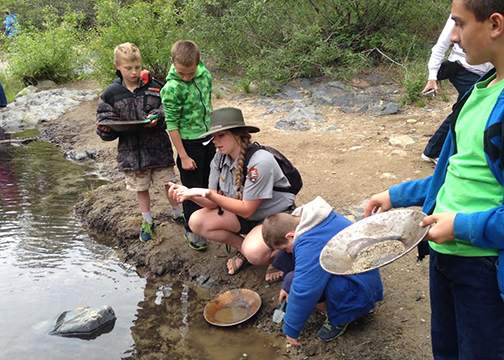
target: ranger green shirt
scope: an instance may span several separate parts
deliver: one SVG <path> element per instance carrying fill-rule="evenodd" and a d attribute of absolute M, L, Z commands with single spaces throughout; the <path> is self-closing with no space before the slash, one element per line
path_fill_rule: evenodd
<path fill-rule="evenodd" d="M 211 75 L 202 62 L 200 62 L 197 68 L 196 75 L 191 81 L 187 82 L 183 81 L 178 75 L 173 64 L 171 67 L 167 77 L 165 86 L 161 89 L 161 94 L 165 115 L 166 122 L 168 131 L 178 130 L 182 140 L 192 140 L 196 139 L 202 134 L 208 131 L 209 127 L 211 106 L 212 80 Z"/>
<path fill-rule="evenodd" d="M 496 78 L 494 76 L 477 84 L 461 111 L 455 126 L 457 153 L 450 157 L 445 181 L 437 196 L 434 213 L 451 212 L 471 213 L 488 210 L 502 205 L 503 188 L 494 177 L 488 165 L 484 150 L 484 132 L 487 121 L 500 93 L 504 87 L 504 80 L 490 87 L 487 85 Z M 436 244 L 430 241 L 430 246 L 437 252 L 461 256 L 498 256 L 498 251 L 491 249 L 484 249 L 473 246 L 468 240 L 457 239 L 443 244 Z"/>

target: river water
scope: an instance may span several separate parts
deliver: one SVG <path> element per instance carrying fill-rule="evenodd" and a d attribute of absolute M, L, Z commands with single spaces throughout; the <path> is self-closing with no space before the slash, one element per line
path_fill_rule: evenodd
<path fill-rule="evenodd" d="M 113 249 L 91 239 L 82 224 L 73 217 L 73 207 L 78 196 L 104 183 L 91 173 L 92 169 L 65 160 L 56 148 L 47 142 L 36 141 L 26 145 L 17 146 L 0 144 L 0 359 L 113 359 L 142 358 L 145 354 L 150 359 L 240 359 L 245 352 L 248 359 L 278 359 L 279 345 L 249 326 L 240 327 L 240 331 L 212 327 L 205 322 L 200 312 L 208 296 L 200 289 L 177 281 L 170 282 L 140 278 L 134 268 L 122 262 Z M 98 307 L 109 304 L 114 309 L 117 319 L 112 330 L 92 340 L 52 336 L 48 334 L 61 313 L 82 306 Z M 198 313 L 191 313 L 196 306 Z"/>

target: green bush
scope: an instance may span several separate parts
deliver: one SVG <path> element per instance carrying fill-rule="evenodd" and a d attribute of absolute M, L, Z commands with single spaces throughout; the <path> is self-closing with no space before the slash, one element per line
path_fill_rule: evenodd
<path fill-rule="evenodd" d="M 382 54 L 405 64 L 411 59 L 422 57 L 427 61 L 428 52 L 449 14 L 451 0 L 441 0 L 430 2 L 419 2 L 415 0 L 279 0 L 275 1 L 259 0 L 199 0 L 184 8 L 185 21 L 184 32 L 191 31 L 195 38 L 213 59 L 216 64 L 222 67 L 243 69 L 247 81 L 256 80 L 263 90 L 272 91 L 292 78 L 325 75 L 350 76 L 354 73 L 381 62 L 390 62 Z M 373 50 L 380 49 L 381 53 Z"/>
<path fill-rule="evenodd" d="M 22 81 L 17 78 L 14 77 L 9 75 L 2 71 L 0 71 L 0 83 L 1 83 L 7 98 L 8 102 L 11 102 L 15 100 L 15 95 L 24 88 L 24 85 Z"/>
<path fill-rule="evenodd" d="M 6 0 L 6 4 L 19 8 L 18 18 L 21 24 L 32 24 L 43 31 L 36 32 L 31 28 L 23 29 L 20 40 L 27 36 L 19 50 L 28 60 L 29 75 L 36 73 L 35 68 L 45 70 L 46 66 L 34 66 L 33 63 L 43 63 L 41 57 L 30 55 L 52 47 L 55 38 L 64 38 L 67 49 L 78 49 L 77 44 L 86 44 L 82 37 L 77 36 L 59 15 L 66 4 L 85 26 L 92 26 L 89 36 L 92 63 L 99 81 L 106 85 L 115 75 L 113 64 L 113 50 L 119 43 L 132 42 L 140 48 L 145 68 L 151 70 L 156 78 L 164 80 L 170 65 L 170 47 L 178 39 L 192 39 L 201 47 L 204 61 L 214 70 L 240 74 L 243 83 L 255 82 L 263 92 L 272 92 L 293 78 L 329 75 L 340 78 L 348 77 L 376 65 L 399 63 L 406 67 L 419 59 L 426 68 L 429 51 L 447 18 L 450 10 L 451 0 L 420 1 L 414 0 L 193 0 L 189 1 L 169 0 L 54 0 L 51 27 L 47 27 L 47 18 L 40 24 L 39 9 L 44 0 Z M 67 71 L 50 71 L 58 75 Z M 413 87 L 411 78 L 408 87 Z"/>
<path fill-rule="evenodd" d="M 426 64 L 419 62 L 415 62 L 417 63 L 413 63 L 406 69 L 404 77 L 405 78 L 404 85 L 405 87 L 404 94 L 401 101 L 402 104 L 414 104 L 415 106 L 422 107 L 426 105 L 425 99 L 421 93 L 425 86 L 427 77 L 426 68 Z"/>
<path fill-rule="evenodd" d="M 97 4 L 95 41 L 91 43 L 96 78 L 103 84 L 109 83 L 115 76 L 115 69 L 113 65 L 113 51 L 116 46 L 125 42 L 130 42 L 136 45 L 141 51 L 144 68 L 150 70 L 155 77 L 164 81 L 170 66 L 170 50 L 173 43 L 179 39 L 178 29 L 181 18 L 175 6 L 176 1 L 168 0 L 138 1 L 130 5 L 124 6 L 119 1 L 111 0 L 99 0 Z"/>
<path fill-rule="evenodd" d="M 76 69 L 82 66 L 81 64 L 84 59 L 78 45 L 83 38 L 79 35 L 78 27 L 81 16 L 70 11 L 60 18 L 52 7 L 45 7 L 44 12 L 43 30 L 32 27 L 22 29 L 21 34 L 16 37 L 9 45 L 6 57 L 9 64 L 9 70 L 11 74 L 29 84 L 33 84 L 42 79 L 48 79 L 58 82 L 68 81 L 77 77 Z"/>

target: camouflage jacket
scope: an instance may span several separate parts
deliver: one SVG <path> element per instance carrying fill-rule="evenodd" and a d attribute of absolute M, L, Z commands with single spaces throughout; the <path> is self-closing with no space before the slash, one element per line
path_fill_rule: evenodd
<path fill-rule="evenodd" d="M 212 82 L 211 75 L 202 62 L 200 62 L 197 68 L 195 76 L 191 81 L 187 82 L 183 81 L 178 75 L 173 64 L 166 79 L 166 83 L 161 91 L 161 95 L 165 113 L 168 131 L 178 130 L 182 140 L 192 140 L 196 139 L 202 134 L 208 131 L 210 119 L 211 104 Z"/>
<path fill-rule="evenodd" d="M 157 126 L 150 128 L 142 128 L 133 132 L 118 132 L 114 131 L 106 132 L 97 129 L 97 133 L 104 141 L 112 141 L 119 137 L 117 162 L 120 171 L 137 171 L 152 168 L 174 166 L 173 152 L 170 140 L 166 130 L 165 118 L 160 96 L 160 90 L 163 84 L 153 79 L 148 71 L 143 70 L 140 76 L 138 87 L 132 92 L 123 85 L 121 75 L 118 70 L 118 78 L 107 88 L 101 96 L 98 103 L 97 116 L 97 121 L 110 120 L 120 121 L 137 120 L 143 120 L 150 114 L 158 114 Z"/>

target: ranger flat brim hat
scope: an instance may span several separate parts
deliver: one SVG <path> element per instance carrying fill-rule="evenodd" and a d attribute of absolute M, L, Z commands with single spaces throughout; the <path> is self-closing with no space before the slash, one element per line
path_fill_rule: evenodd
<path fill-rule="evenodd" d="M 254 126 L 250 126 L 245 124 L 241 110 L 237 108 L 229 107 L 217 109 L 210 113 L 210 130 L 199 136 L 199 138 L 203 138 L 207 136 L 215 133 L 221 131 L 239 128 L 244 128 L 250 133 L 255 133 L 260 131 L 260 129 Z"/>

